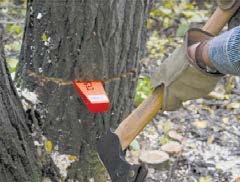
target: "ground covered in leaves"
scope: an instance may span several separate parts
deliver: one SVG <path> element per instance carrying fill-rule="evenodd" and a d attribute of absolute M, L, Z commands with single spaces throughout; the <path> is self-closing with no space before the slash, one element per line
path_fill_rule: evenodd
<path fill-rule="evenodd" d="M 232 77 L 228 76 L 219 83 L 215 91 L 210 94 L 208 98 L 200 99 L 186 102 L 178 111 L 159 113 L 137 138 L 132 143 L 127 153 L 130 162 L 137 163 L 141 160 L 147 163 L 149 170 L 146 182 L 181 182 L 185 181 L 190 182 L 216 182 L 227 181 L 240 182 L 240 82 L 238 77 Z M 149 34 L 147 45 L 147 55 L 141 62 L 143 69 L 139 80 L 137 92 L 135 98 L 135 104 L 138 105 L 152 92 L 150 84 L 149 75 L 175 48 L 181 44 L 185 31 L 192 26 L 201 26 L 206 20 L 214 6 L 213 1 L 188 1 L 176 0 L 172 1 L 168 0 L 163 0 L 159 2 L 156 0 L 151 12 L 148 24 Z M 24 27 L 24 23 L 25 5 L 17 6 L 13 4 L 0 3 L 0 23 L 5 29 L 4 43 L 6 56 L 10 71 L 14 76 L 16 65 L 18 61 Z M 161 161 L 157 161 L 156 155 L 159 151 L 163 151 Z M 157 153 L 148 153 L 148 151 L 154 151 Z"/>
<path fill-rule="evenodd" d="M 136 140 L 131 145 L 129 153 L 129 159 L 136 162 L 140 154 L 150 150 L 166 151 L 163 146 L 170 143 L 177 142 L 178 145 L 172 145 L 172 150 L 167 150 L 170 159 L 162 163 L 149 165 L 149 173 L 146 180 L 150 182 L 169 181 L 177 182 L 188 181 L 194 181 L 206 182 L 213 181 L 217 182 L 224 181 L 234 181 L 240 177 L 240 120 L 239 122 L 240 111 L 239 107 L 240 95 L 230 92 L 224 98 L 220 99 L 218 94 L 216 99 L 201 99 L 194 101 L 187 101 L 182 108 L 177 111 L 171 112 L 165 112 L 156 116 L 153 121 L 149 124 Z M 179 151 L 178 146 L 180 145 L 183 148 Z"/>

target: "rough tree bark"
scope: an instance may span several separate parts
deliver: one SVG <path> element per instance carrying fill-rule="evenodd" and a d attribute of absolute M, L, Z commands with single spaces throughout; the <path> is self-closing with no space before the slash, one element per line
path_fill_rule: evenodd
<path fill-rule="evenodd" d="M 97 178 L 101 172 L 95 149 L 95 145 L 98 138 L 110 127 L 115 127 L 128 115 L 132 108 L 135 91 L 138 75 L 140 69 L 139 60 L 143 52 L 146 34 L 146 26 L 149 4 L 149 0 L 70 0 L 28 0 L 26 24 L 21 55 L 20 62 L 17 74 L 17 80 L 18 84 L 22 89 L 26 88 L 37 93 L 38 97 L 42 104 L 37 107 L 44 122 L 39 124 L 47 138 L 53 142 L 55 148 L 57 147 L 61 154 L 79 155 L 79 161 L 73 164 L 69 170 L 69 178 L 87 182 L 89 178 Z M 111 102 L 110 112 L 104 113 L 92 114 L 87 110 L 72 84 L 72 80 L 102 80 Z"/>
<path fill-rule="evenodd" d="M 6 62 L 4 57 L 3 46 L 1 40 L 2 33 L 0 29 L 0 182 L 16 182 L 28 182 L 32 181 L 36 182 L 40 182 L 42 177 L 42 173 L 40 167 L 39 162 L 36 157 L 36 148 L 34 148 L 32 139 L 31 134 L 28 128 L 26 123 L 27 119 L 25 113 L 23 109 L 7 68 Z"/>

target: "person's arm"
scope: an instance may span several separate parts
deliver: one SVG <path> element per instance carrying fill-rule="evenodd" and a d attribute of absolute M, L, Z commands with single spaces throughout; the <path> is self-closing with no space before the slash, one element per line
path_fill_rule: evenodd
<path fill-rule="evenodd" d="M 205 64 L 206 65 L 211 69 L 216 70 L 224 74 L 240 75 L 240 26 L 238 26 L 220 35 L 215 37 L 207 42 L 203 42 L 195 44 L 189 47 L 188 50 L 189 55 L 193 58 L 193 60 L 197 62 L 200 66 Z"/>

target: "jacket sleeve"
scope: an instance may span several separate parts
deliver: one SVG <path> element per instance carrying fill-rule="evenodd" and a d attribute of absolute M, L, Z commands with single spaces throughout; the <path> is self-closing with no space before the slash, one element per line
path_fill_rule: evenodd
<path fill-rule="evenodd" d="M 213 38 L 210 42 L 208 53 L 209 58 L 212 63 L 218 71 L 224 74 L 229 74 L 236 75 L 240 76 L 240 26 L 238 26 L 220 35 Z"/>

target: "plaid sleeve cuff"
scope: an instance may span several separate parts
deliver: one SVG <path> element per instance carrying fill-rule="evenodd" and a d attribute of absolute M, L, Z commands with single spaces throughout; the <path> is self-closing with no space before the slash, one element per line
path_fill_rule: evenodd
<path fill-rule="evenodd" d="M 212 63 L 218 71 L 224 74 L 229 74 L 236 75 L 240 76 L 240 26 L 238 26 L 220 35 L 213 38 L 210 43 L 208 53 L 209 58 Z"/>

